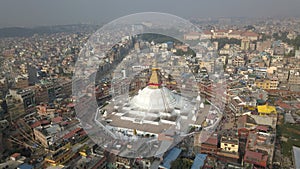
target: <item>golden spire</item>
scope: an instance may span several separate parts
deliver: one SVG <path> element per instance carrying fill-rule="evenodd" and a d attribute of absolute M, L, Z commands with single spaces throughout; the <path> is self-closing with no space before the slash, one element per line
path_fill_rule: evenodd
<path fill-rule="evenodd" d="M 152 68 L 152 72 L 149 82 L 149 84 L 148 84 L 150 88 L 155 89 L 156 89 L 160 88 L 161 84 L 161 82 L 160 78 L 158 74 L 158 70 L 156 61 L 154 61 Z"/>

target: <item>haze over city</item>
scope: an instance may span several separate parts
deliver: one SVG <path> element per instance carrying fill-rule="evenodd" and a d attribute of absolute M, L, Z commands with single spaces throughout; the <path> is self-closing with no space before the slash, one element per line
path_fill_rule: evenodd
<path fill-rule="evenodd" d="M 0 5 L 0 169 L 117 169 L 121 168 L 136 169 L 264 169 L 300 168 L 300 0 L 119 0 L 1 0 Z"/>
<path fill-rule="evenodd" d="M 253 0 L 249 1 L 243 0 L 214 0 L 210 1 L 194 0 L 163 0 L 165 1 L 157 0 L 111 0 L 107 1 L 101 0 L 89 0 L 85 1 L 81 0 L 53 0 L 49 1 L 31 0 L 2 0 L 0 7 L 0 27 L 23 27 L 21 26 L 29 27 L 47 25 L 60 25 L 84 23 L 102 24 L 125 15 L 141 12 L 160 12 L 173 14 L 184 18 L 197 17 L 255 17 L 294 16 L 300 16 L 300 0 L 262 0 Z"/>

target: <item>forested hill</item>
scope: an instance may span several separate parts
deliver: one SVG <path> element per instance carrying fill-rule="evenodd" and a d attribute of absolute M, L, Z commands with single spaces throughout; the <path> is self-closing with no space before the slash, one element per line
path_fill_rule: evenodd
<path fill-rule="evenodd" d="M 96 31 L 96 30 L 101 27 L 98 25 L 90 25 L 82 24 L 79 24 L 75 25 L 68 25 L 48 26 L 43 26 L 31 28 L 17 27 L 0 28 L 0 38 L 11 37 L 29 37 L 34 35 L 35 34 L 49 34 L 65 32 L 73 32 L 92 31 Z"/>

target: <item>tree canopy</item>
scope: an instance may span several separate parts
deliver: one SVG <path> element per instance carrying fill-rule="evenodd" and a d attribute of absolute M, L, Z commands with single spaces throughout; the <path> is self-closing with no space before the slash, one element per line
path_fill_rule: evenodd
<path fill-rule="evenodd" d="M 179 158 L 177 159 L 171 163 L 171 169 L 178 169 L 191 168 L 192 164 L 193 164 L 191 160 L 189 159 L 183 158 Z"/>
<path fill-rule="evenodd" d="M 241 44 L 241 40 L 233 38 L 230 39 L 226 38 L 221 38 L 217 39 L 213 39 L 214 42 L 218 42 L 218 49 L 222 49 L 226 44 L 234 44 L 239 45 Z"/>

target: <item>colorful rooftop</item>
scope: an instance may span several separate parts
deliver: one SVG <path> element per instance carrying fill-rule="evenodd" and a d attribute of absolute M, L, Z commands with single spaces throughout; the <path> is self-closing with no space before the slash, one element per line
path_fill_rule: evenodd
<path fill-rule="evenodd" d="M 278 113 L 276 111 L 276 107 L 274 106 L 270 106 L 266 104 L 266 105 L 257 106 L 258 114 L 259 112 L 261 116 L 263 114 L 267 114 L 276 113 L 274 114 Z"/>
<path fill-rule="evenodd" d="M 247 150 L 245 154 L 244 159 L 245 162 L 257 165 L 264 167 L 268 166 L 267 165 L 267 162 L 268 156 L 261 153 Z"/>
<path fill-rule="evenodd" d="M 203 167 L 204 166 L 207 155 L 208 154 L 197 154 L 195 158 L 192 166 L 191 169 L 198 169 Z"/>
<path fill-rule="evenodd" d="M 162 165 L 160 165 L 160 167 L 166 169 L 170 169 L 171 167 L 171 162 L 177 159 L 180 154 L 182 150 L 178 148 L 175 147 L 169 151 L 164 159 L 162 163 Z"/>

